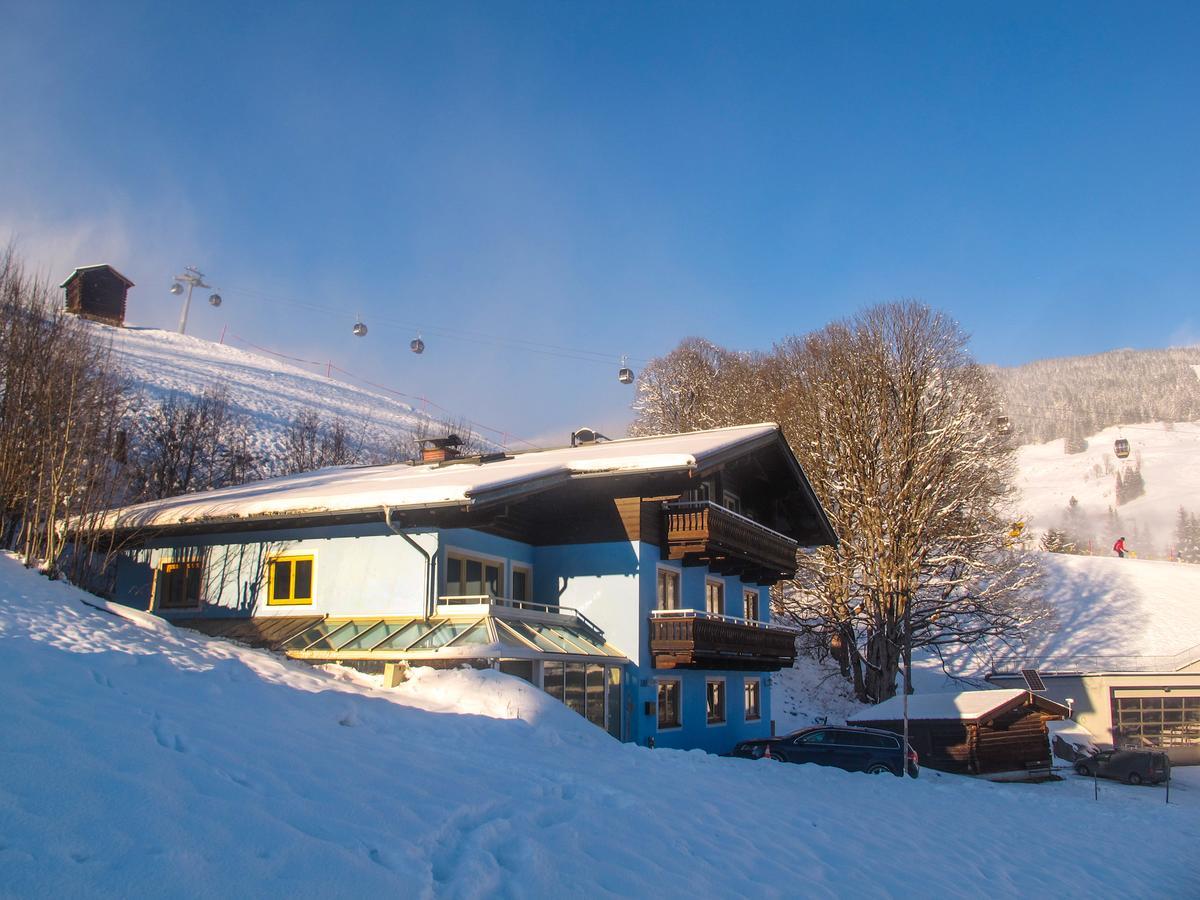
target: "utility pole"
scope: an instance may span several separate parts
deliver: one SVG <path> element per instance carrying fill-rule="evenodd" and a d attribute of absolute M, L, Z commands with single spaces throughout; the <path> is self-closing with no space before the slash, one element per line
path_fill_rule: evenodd
<path fill-rule="evenodd" d="M 185 334 L 193 288 L 198 287 L 208 289 L 212 287 L 204 282 L 204 275 L 195 268 L 190 266 L 185 268 L 184 273 L 176 276 L 175 282 L 171 286 L 170 291 L 174 296 L 184 292 L 183 283 L 187 285 L 185 298 L 182 309 L 178 330 L 179 334 Z M 221 302 L 220 295 L 215 293 L 210 296 L 210 303 L 214 306 L 219 306 Z"/>

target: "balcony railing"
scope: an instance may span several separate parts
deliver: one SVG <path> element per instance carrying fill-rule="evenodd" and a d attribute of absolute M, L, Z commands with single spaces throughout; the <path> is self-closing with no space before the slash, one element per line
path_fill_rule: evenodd
<path fill-rule="evenodd" d="M 710 501 L 679 501 L 664 504 L 664 555 L 668 558 L 707 564 L 713 568 L 763 583 L 770 583 L 795 576 L 798 545 L 796 541 L 753 520 Z"/>
<path fill-rule="evenodd" d="M 457 595 L 439 596 L 437 612 L 444 614 L 462 613 L 478 606 L 480 611 L 497 612 L 497 608 L 515 611 L 513 618 L 531 618 L 546 621 L 572 620 L 593 631 L 598 637 L 603 638 L 604 634 L 603 630 L 577 609 L 571 607 L 550 605 L 483 594 L 485 595 Z"/>
<path fill-rule="evenodd" d="M 657 610 L 650 614 L 650 648 L 656 669 L 682 668 L 771 671 L 793 666 L 796 654 L 796 635 L 792 630 L 757 621 L 739 619 L 691 610 Z"/>

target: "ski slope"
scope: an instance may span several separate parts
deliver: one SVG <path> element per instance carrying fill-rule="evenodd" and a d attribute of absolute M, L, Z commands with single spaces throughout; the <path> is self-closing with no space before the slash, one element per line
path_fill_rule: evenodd
<path fill-rule="evenodd" d="M 355 446 L 369 453 L 387 451 L 398 439 L 410 436 L 430 417 L 394 397 L 336 380 L 287 362 L 194 337 L 157 329 L 130 327 L 118 328 L 97 323 L 88 323 L 111 342 L 114 358 L 136 392 L 153 402 L 174 394 L 183 397 L 197 397 L 210 387 L 221 386 L 227 389 L 234 412 L 252 419 L 252 442 L 261 457 L 274 458 L 282 447 L 287 429 L 299 410 L 312 410 L 327 422 L 340 418 L 344 421 Z M 133 414 L 146 416 L 150 403 L 140 403 Z"/>
<path fill-rule="evenodd" d="M 498 672 L 422 672 L 393 692 L 341 669 L 322 670 L 182 631 L 144 614 L 93 609 L 78 590 L 42 578 L 3 556 L 0 568 L 0 894 L 7 896 L 254 896 L 591 897 L 975 896 L 983 883 L 992 897 L 1197 896 L 1200 884 L 1193 857 L 1200 834 L 1200 780 L 1183 771 L 1166 806 L 1161 791 L 1106 784 L 1098 804 L 1084 778 L 1043 785 L 1001 785 L 926 772 L 916 781 L 619 744 L 537 690 Z"/>
<path fill-rule="evenodd" d="M 1039 535 L 1047 529 L 1068 526 L 1067 512 L 1071 496 L 1078 500 L 1077 513 L 1082 524 L 1075 527 L 1094 538 L 1096 551 L 1105 553 L 1122 533 L 1135 551 L 1140 548 L 1163 556 L 1173 540 L 1176 517 L 1180 506 L 1200 515 L 1200 423 L 1147 423 L 1120 429 L 1111 427 L 1089 438 L 1085 453 L 1065 455 L 1063 439 L 1018 448 L 1019 505 L 1033 534 Z M 1115 472 L 1123 464 L 1113 456 L 1113 445 L 1118 436 L 1130 440 L 1131 454 L 1125 465 L 1140 461 L 1146 494 L 1118 507 L 1115 498 Z M 1110 506 L 1119 514 L 1118 535 L 1107 517 Z"/>

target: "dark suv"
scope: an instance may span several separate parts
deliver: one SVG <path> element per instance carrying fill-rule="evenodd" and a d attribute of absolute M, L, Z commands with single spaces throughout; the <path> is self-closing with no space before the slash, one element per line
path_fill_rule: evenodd
<path fill-rule="evenodd" d="M 875 729 L 847 726 L 823 726 L 804 729 L 781 737 L 740 742 L 733 750 L 731 756 L 755 759 L 768 758 L 783 762 L 812 763 L 874 774 L 889 772 L 899 777 L 905 770 L 905 755 L 901 750 L 901 737 L 891 732 Z M 910 776 L 917 777 L 919 773 L 918 756 L 909 745 L 907 756 L 907 771 Z"/>
<path fill-rule="evenodd" d="M 1166 753 L 1159 751 L 1137 750 L 1118 750 L 1102 750 L 1093 756 L 1078 760 L 1075 764 L 1075 769 L 1078 774 L 1086 776 L 1095 776 L 1124 781 L 1129 784 L 1141 784 L 1145 782 L 1157 784 L 1169 778 L 1170 764 Z"/>

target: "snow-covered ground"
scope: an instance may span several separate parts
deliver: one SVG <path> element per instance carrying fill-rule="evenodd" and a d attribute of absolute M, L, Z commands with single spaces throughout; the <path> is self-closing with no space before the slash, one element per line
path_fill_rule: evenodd
<path fill-rule="evenodd" d="M 326 421 L 342 418 L 354 443 L 369 452 L 389 449 L 398 435 L 410 435 L 428 416 L 384 392 L 362 388 L 309 368 L 210 341 L 163 330 L 133 327 L 117 328 L 97 323 L 88 323 L 111 343 L 114 356 L 134 389 L 153 401 L 172 395 L 195 397 L 214 385 L 227 389 L 234 412 L 252 419 L 254 448 L 264 457 L 278 454 L 288 427 L 299 410 L 313 410 Z M 147 409 L 133 411 L 144 415 Z"/>
<path fill-rule="evenodd" d="M 363 676 L 311 667 L 179 630 L 144 615 L 127 618 L 84 605 L 81 592 L 31 573 L 6 556 L 0 563 L 0 892 L 9 896 L 424 896 L 796 896 L 1083 896 L 1180 897 L 1200 895 L 1195 849 L 1200 838 L 1200 773 L 1181 769 L 1168 806 L 1162 790 L 1102 783 L 1099 803 L 1085 778 L 1040 785 L 999 785 L 928 772 L 917 781 L 621 745 L 529 686 L 493 672 L 422 672 L 400 690 L 385 691 Z"/>
<path fill-rule="evenodd" d="M 1181 506 L 1200 516 L 1200 423 L 1149 424 L 1108 429 L 1089 437 L 1085 453 L 1065 455 L 1063 439 L 1018 448 L 1018 484 L 1021 494 L 1019 505 L 1035 538 L 1049 528 L 1064 526 L 1071 496 L 1078 500 L 1077 514 L 1086 527 L 1074 529 L 1095 537 L 1095 550 L 1107 554 L 1116 538 L 1124 534 L 1133 550 L 1149 549 L 1162 556 L 1173 541 L 1176 518 Z M 1113 454 L 1114 442 L 1121 436 L 1130 442 L 1131 454 L 1125 465 L 1140 463 L 1146 493 L 1118 507 L 1115 497 L 1115 474 L 1123 465 Z M 1117 534 L 1107 516 L 1111 506 L 1120 518 Z"/>

